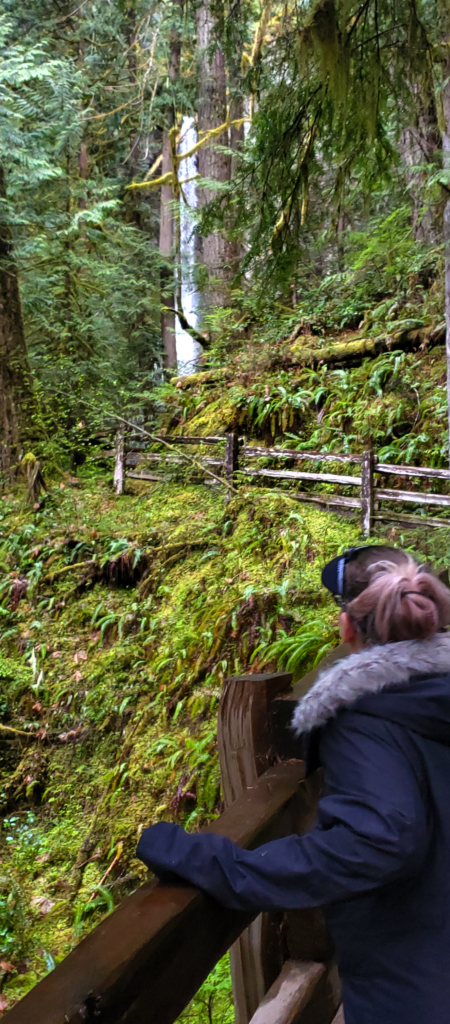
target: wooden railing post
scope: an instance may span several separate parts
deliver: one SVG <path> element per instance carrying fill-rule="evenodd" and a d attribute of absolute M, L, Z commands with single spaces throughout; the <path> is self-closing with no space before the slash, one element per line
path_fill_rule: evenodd
<path fill-rule="evenodd" d="M 117 495 L 121 495 L 123 493 L 124 481 L 124 446 L 125 436 L 124 425 L 120 424 L 117 430 L 116 437 L 115 456 L 114 479 L 114 488 Z"/>
<path fill-rule="evenodd" d="M 372 525 L 374 496 L 374 482 L 373 478 L 374 466 L 374 454 L 372 450 L 367 450 L 362 454 L 361 469 L 361 529 L 364 537 L 369 538 Z"/>
<path fill-rule="evenodd" d="M 261 777 L 274 763 L 287 758 L 286 764 L 301 766 L 301 744 L 286 747 L 282 729 L 274 727 L 274 706 L 284 702 L 289 706 L 289 721 L 295 706 L 295 698 L 290 690 L 291 676 L 288 672 L 234 676 L 226 680 L 219 708 L 218 727 L 218 743 L 224 803 L 230 809 L 237 804 L 245 792 L 253 792 Z M 320 969 L 320 980 L 312 998 L 316 1008 L 307 1019 L 322 1024 L 330 1024 L 340 1000 L 333 993 L 332 979 L 328 968 L 332 953 L 325 923 L 320 912 L 315 910 L 261 914 L 245 929 L 230 950 L 235 1017 L 235 1024 L 249 1024 L 255 1014 L 258 1022 L 258 1007 L 271 987 L 275 984 L 286 957 L 305 962 L 315 960 L 328 966 L 325 973 Z M 299 807 L 293 802 L 283 820 L 279 819 L 273 839 L 293 834 L 302 835 L 314 826 L 322 784 L 321 772 L 316 772 L 299 786 Z M 282 1016 L 283 1024 L 294 1022 L 294 1016 Z M 287 733 L 288 720 L 283 716 Z"/>
<path fill-rule="evenodd" d="M 225 477 L 228 483 L 233 486 L 235 474 L 237 472 L 239 463 L 238 442 L 238 435 L 234 432 L 226 434 L 226 444 L 224 464 L 225 470 Z M 226 502 L 230 500 L 231 492 L 226 488 L 225 499 Z"/>
<path fill-rule="evenodd" d="M 226 680 L 220 704 L 218 722 L 218 743 L 224 804 L 227 809 L 241 797 L 246 788 L 255 786 L 257 780 L 271 764 L 270 702 L 279 694 L 289 689 L 292 677 L 290 673 L 274 673 L 237 676 Z M 236 1024 L 248 1024 L 255 1011 L 278 973 L 281 963 L 270 964 L 270 959 L 277 958 L 276 943 L 272 943 L 272 958 L 266 956 L 268 934 L 271 930 L 269 915 L 260 915 L 242 934 L 230 950 L 230 956 Z"/>
<path fill-rule="evenodd" d="M 5 1020 L 9 1024 L 142 1024 L 174 1024 L 214 966 L 254 916 L 252 911 L 229 910 L 191 886 L 163 884 L 154 880 L 141 886 L 107 917 L 19 1002 L 10 1009 Z M 309 802 L 302 788 L 302 765 L 292 763 L 276 765 L 257 780 L 254 786 L 208 827 L 207 831 L 227 837 L 244 848 L 251 848 L 277 837 L 299 810 L 299 802 Z"/>

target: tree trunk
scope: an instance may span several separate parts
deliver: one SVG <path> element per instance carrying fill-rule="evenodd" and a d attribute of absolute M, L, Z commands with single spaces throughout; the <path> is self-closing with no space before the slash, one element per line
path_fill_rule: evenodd
<path fill-rule="evenodd" d="M 177 366 L 175 322 L 175 313 L 164 311 L 164 307 L 176 308 L 175 258 L 175 219 L 172 205 L 174 198 L 171 185 L 164 185 L 161 189 L 160 236 L 160 252 L 167 264 L 161 273 L 161 331 L 164 356 L 164 366 L 169 369 Z M 173 22 L 170 35 L 170 46 L 168 74 L 172 94 L 166 112 L 166 129 L 163 134 L 163 158 L 161 170 L 162 175 L 172 171 L 172 159 L 170 137 L 170 130 L 175 125 L 176 111 L 174 96 L 174 87 L 179 75 L 181 51 L 181 38 L 179 26 L 183 11 L 184 0 L 172 0 Z"/>
<path fill-rule="evenodd" d="M 338 272 L 343 273 L 345 269 L 345 246 L 344 241 L 345 219 L 345 215 L 343 212 L 342 206 L 340 206 L 338 212 L 336 224 L 336 234 L 337 254 Z"/>
<path fill-rule="evenodd" d="M 10 228 L 5 224 L 0 222 L 0 473 L 13 477 L 22 444 L 27 435 L 33 404 L 30 372 L 24 334 L 17 270 L 14 264 Z M 0 197 L 4 202 L 6 195 L 3 170 L 0 166 Z"/>
<path fill-rule="evenodd" d="M 232 0 L 229 17 L 232 28 L 232 42 L 228 59 L 228 80 L 230 100 L 230 120 L 234 121 L 242 118 L 244 110 L 244 100 L 242 88 L 242 78 L 241 65 L 244 43 L 244 30 L 242 6 L 242 0 Z M 241 150 L 244 140 L 244 125 L 230 125 L 230 148 L 237 153 Z M 238 161 L 232 157 L 231 178 L 232 178 Z"/>
<path fill-rule="evenodd" d="M 232 27 L 232 38 L 229 46 L 228 65 L 228 84 L 230 112 L 230 122 L 236 121 L 244 117 L 244 100 L 242 72 L 241 68 L 244 45 L 244 21 L 242 0 L 232 0 L 230 8 L 229 17 Z M 236 222 L 236 217 L 231 210 L 227 217 L 227 226 L 230 236 L 229 247 L 230 269 L 230 277 L 234 277 L 238 271 L 240 262 L 245 250 L 242 235 Z M 243 148 L 245 137 L 244 124 L 236 125 L 231 124 L 229 138 L 230 147 L 233 152 L 231 159 L 230 176 L 231 182 L 238 172 L 241 162 L 239 154 Z"/>
<path fill-rule="evenodd" d="M 406 167 L 406 178 L 412 201 L 413 232 L 416 240 L 435 244 L 440 235 L 441 227 L 441 211 L 437 205 L 424 206 L 423 197 L 423 185 L 426 180 L 427 166 L 436 161 L 436 153 L 441 147 L 440 135 L 435 101 L 433 97 L 427 93 L 421 83 L 415 90 L 417 114 L 414 126 L 409 127 L 402 133 L 399 146 L 401 155 Z M 418 170 L 421 166 L 425 167 L 423 174 Z"/>
<path fill-rule="evenodd" d="M 175 325 L 175 314 L 164 309 L 165 305 L 175 309 L 175 291 L 174 236 L 174 219 L 172 206 L 173 200 L 173 193 L 171 185 L 163 185 L 161 189 L 160 234 L 160 252 L 167 262 L 166 267 L 161 270 L 161 300 L 162 304 L 161 319 L 161 332 L 164 356 L 164 368 L 176 367 L 177 361 Z M 170 141 L 168 133 L 164 132 L 163 139 L 163 157 L 161 173 L 165 174 L 172 170 L 172 165 Z"/>
<path fill-rule="evenodd" d="M 449 436 L 449 461 L 450 459 L 450 192 L 448 192 L 444 210 L 444 235 L 445 257 L 445 299 L 446 333 L 447 381 Z M 442 93 L 443 113 L 443 161 L 444 169 L 450 171 L 450 50 L 448 54 L 443 68 L 445 85 Z M 450 44 L 450 32 L 447 38 L 447 48 Z"/>
<path fill-rule="evenodd" d="M 226 120 L 226 71 L 224 50 L 220 44 L 221 28 L 218 15 L 221 4 L 212 0 L 200 0 L 197 9 L 197 44 L 199 53 L 200 75 L 198 106 L 198 126 L 199 134 L 215 128 Z M 202 239 L 201 253 L 207 279 L 203 302 L 207 309 L 227 304 L 229 300 L 229 291 L 232 274 L 232 250 L 224 234 L 215 231 Z M 231 170 L 231 157 L 216 147 L 228 145 L 227 132 L 223 136 L 213 139 L 198 151 L 198 169 L 201 177 L 224 183 L 230 180 Z M 215 197 L 213 190 L 198 188 L 199 208 Z"/>
<path fill-rule="evenodd" d="M 126 14 L 128 25 L 128 41 L 127 60 L 129 81 L 132 87 L 138 92 L 139 85 L 138 80 L 138 69 L 136 44 L 137 40 L 136 29 L 136 10 L 133 3 L 127 9 Z M 130 182 L 134 180 L 142 169 L 141 137 L 139 127 L 133 126 L 130 130 L 129 139 L 130 149 L 124 162 Z M 126 196 L 126 212 L 127 220 L 135 224 L 138 228 L 142 229 L 142 220 L 140 209 L 143 198 L 130 191 Z"/>

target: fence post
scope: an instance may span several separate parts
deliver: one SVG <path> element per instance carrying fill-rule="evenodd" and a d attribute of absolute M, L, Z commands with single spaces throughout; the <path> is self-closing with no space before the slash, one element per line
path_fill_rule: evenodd
<path fill-rule="evenodd" d="M 366 539 L 370 536 L 372 524 L 374 496 L 373 476 L 374 464 L 374 455 L 373 450 L 367 450 L 362 454 L 361 469 L 361 530 Z"/>
<path fill-rule="evenodd" d="M 234 480 L 234 475 L 238 469 L 239 462 L 238 447 L 238 435 L 234 432 L 226 434 L 226 444 L 224 464 L 225 472 L 225 477 L 228 483 L 233 486 Z M 225 501 L 228 502 L 231 496 L 231 492 L 226 488 Z"/>
<path fill-rule="evenodd" d="M 218 746 L 224 804 L 227 809 L 241 796 L 246 788 L 255 786 L 258 778 L 276 760 L 271 755 L 270 717 L 269 708 L 272 698 L 289 689 L 292 677 L 290 673 L 279 672 L 229 677 L 223 687 L 218 716 Z M 259 916 L 242 934 L 230 950 L 230 959 L 236 1024 L 248 1024 L 279 970 L 277 945 L 281 940 L 278 926 L 272 933 L 271 915 L 264 914 Z"/>
<path fill-rule="evenodd" d="M 125 438 L 124 425 L 122 424 L 118 427 L 116 435 L 115 456 L 114 479 L 114 488 L 117 495 L 121 495 L 123 493 L 124 481 L 124 440 Z"/>

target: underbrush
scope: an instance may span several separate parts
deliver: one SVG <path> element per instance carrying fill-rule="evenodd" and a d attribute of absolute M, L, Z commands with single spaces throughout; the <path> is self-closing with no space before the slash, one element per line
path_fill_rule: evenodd
<path fill-rule="evenodd" d="M 1 836 L 0 925 L 4 963 L 2 998 L 10 1005 L 60 960 L 81 937 L 147 876 L 134 852 L 141 828 L 164 817 L 196 830 L 222 810 L 216 743 L 216 713 L 223 680 L 228 673 L 257 670 L 278 633 L 321 618 L 328 633 L 335 619 L 334 607 L 319 591 L 319 570 L 324 558 L 359 538 L 358 526 L 319 511 L 301 510 L 286 494 L 243 490 L 225 507 L 222 493 L 203 486 L 167 484 L 117 498 L 103 477 L 72 487 L 53 487 L 39 510 L 30 510 L 16 494 L 2 501 L 0 557 L 2 568 L 0 674 L 1 679 L 0 784 L 3 824 Z M 306 649 L 302 664 L 306 667 L 317 652 Z"/>
<path fill-rule="evenodd" d="M 3 824 L 0 835 L 0 1014 L 57 964 L 75 944 L 147 876 L 134 854 L 142 827 L 162 819 L 174 820 L 195 831 L 222 811 L 216 736 L 217 706 L 226 675 L 288 667 L 299 678 L 337 641 L 337 609 L 320 584 L 320 569 L 327 559 L 361 540 L 358 520 L 300 505 L 284 486 L 268 488 L 238 480 L 238 493 L 225 505 L 222 489 L 193 483 L 186 472 L 170 470 L 167 484 L 128 483 L 129 493 L 117 498 L 107 473 L 88 457 L 78 479 L 62 472 L 35 508 L 26 505 L 19 486 L 0 502 L 0 801 Z M 358 452 L 372 442 L 383 461 L 445 465 L 447 457 L 445 367 L 442 351 L 436 348 L 420 355 L 389 351 L 352 369 L 276 365 L 287 334 L 299 317 L 285 315 L 266 329 L 273 332 L 273 345 L 253 339 L 228 366 L 203 372 L 159 390 L 165 428 L 192 434 L 222 434 L 231 427 L 253 438 L 306 450 Z M 227 957 L 217 967 L 180 1019 L 202 1024 L 233 1021 Z M 403 530 L 387 525 L 376 534 L 424 555 L 440 570 L 450 567 L 449 530 Z M 316 320 L 317 331 L 335 329 Z"/>
<path fill-rule="evenodd" d="M 117 498 L 104 478 L 82 481 L 78 488 L 53 489 L 40 510 L 31 511 L 12 495 L 2 501 L 0 559 L 2 566 L 0 677 L 2 682 L 0 748 L 2 814 L 0 900 L 0 937 L 4 961 L 2 998 L 10 1005 L 60 960 L 82 936 L 145 878 L 147 872 L 133 854 L 142 827 L 163 818 L 197 829 L 222 810 L 216 742 L 216 713 L 224 676 L 286 664 L 300 676 L 336 638 L 336 608 L 320 586 L 320 566 L 338 551 L 359 541 L 358 522 L 296 504 L 286 493 L 242 488 L 226 507 L 221 492 L 202 486 L 167 484 Z M 185 1020 L 208 1021 L 206 1006 L 215 1004 L 213 1020 L 226 1019 L 229 991 L 227 968 L 221 965 L 216 988 L 203 988 Z M 447 564 L 446 531 L 440 531 L 426 544 L 419 533 L 411 539 L 442 565 Z M 390 539 L 403 541 L 394 528 Z"/>
<path fill-rule="evenodd" d="M 168 429 L 192 435 L 217 435 L 233 429 L 269 444 L 281 443 L 285 446 L 322 452 L 358 453 L 371 444 L 383 462 L 445 466 L 448 461 L 446 375 L 445 352 L 439 347 L 420 354 L 396 350 L 384 352 L 375 359 L 365 358 L 359 367 L 346 368 L 295 366 L 288 370 L 258 364 L 258 352 L 253 345 L 253 370 L 241 366 L 238 357 L 224 379 L 223 373 L 198 374 L 186 379 L 181 387 L 165 387 L 165 421 Z"/>

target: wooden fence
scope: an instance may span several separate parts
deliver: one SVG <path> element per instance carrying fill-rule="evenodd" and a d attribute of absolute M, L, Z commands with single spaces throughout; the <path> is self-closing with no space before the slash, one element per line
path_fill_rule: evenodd
<path fill-rule="evenodd" d="M 117 493 L 121 493 L 125 476 L 136 479 L 156 481 L 165 479 L 160 475 L 126 467 L 163 462 L 169 467 L 182 465 L 186 458 L 178 449 L 191 445 L 201 450 L 194 463 L 217 481 L 221 478 L 233 489 L 247 477 L 249 484 L 257 478 L 333 485 L 355 492 L 348 494 L 320 491 L 302 491 L 291 495 L 298 501 L 314 503 L 326 508 L 360 512 L 362 533 L 368 538 L 375 520 L 391 520 L 413 525 L 450 526 L 450 520 L 403 513 L 397 514 L 384 506 L 391 503 L 412 504 L 427 507 L 431 506 L 450 507 L 450 494 L 444 494 L 382 486 L 392 478 L 422 481 L 450 481 L 450 470 L 380 463 L 375 452 L 368 450 L 359 455 L 297 451 L 293 449 L 255 446 L 243 443 L 235 433 L 212 437 L 167 436 L 155 438 L 156 445 L 173 446 L 175 453 L 157 452 L 125 445 L 123 432 L 121 428 L 117 433 L 116 449 L 103 454 L 115 457 L 115 484 Z M 303 462 L 340 464 L 356 471 L 345 473 L 263 467 L 251 464 L 260 459 L 290 462 L 296 464 Z M 202 446 L 222 448 L 214 458 L 202 452 Z"/>
<path fill-rule="evenodd" d="M 195 888 L 149 881 L 122 902 L 118 909 L 100 923 L 69 955 L 5 1016 L 8 1024 L 141 1024 L 173 1024 L 219 959 L 230 947 L 236 1024 L 330 1024 L 339 1022 L 340 984 L 324 919 L 318 910 L 293 911 L 259 915 L 227 910 Z M 303 763 L 288 727 L 298 694 L 290 689 L 291 675 L 284 673 L 232 677 L 226 681 L 219 709 L 219 748 L 225 811 L 207 830 L 229 837 L 244 848 L 253 848 L 269 840 L 296 833 L 302 835 L 313 826 L 322 784 L 320 771 L 305 780 Z"/>

